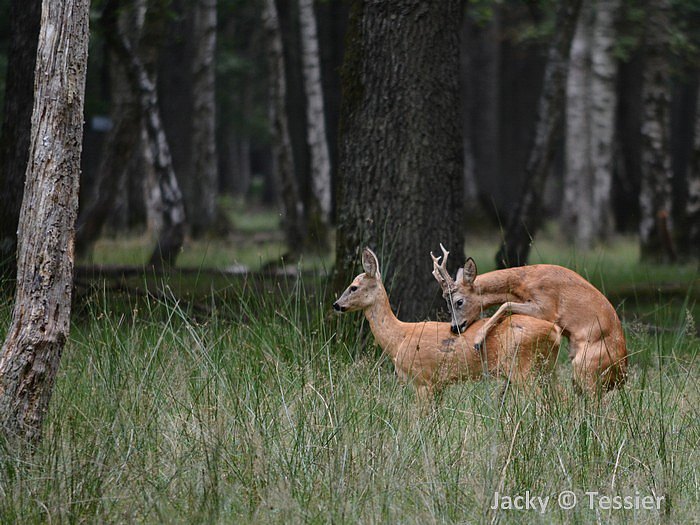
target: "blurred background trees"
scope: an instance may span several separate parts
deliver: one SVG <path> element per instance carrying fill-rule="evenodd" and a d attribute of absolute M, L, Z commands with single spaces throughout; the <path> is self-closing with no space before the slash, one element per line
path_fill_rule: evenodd
<path fill-rule="evenodd" d="M 237 227 L 222 205 L 229 201 L 278 210 L 289 263 L 305 253 L 335 254 L 338 277 L 357 271 L 357 251 L 364 242 L 385 253 L 382 260 L 416 297 L 393 295 L 407 316 L 423 316 L 417 304 L 427 299 L 429 284 L 411 280 L 430 275 L 429 253 L 443 240 L 455 254 L 475 235 L 489 235 L 501 264 L 525 264 L 531 242 L 543 224 L 561 226 L 562 239 L 585 251 L 622 234 L 638 237 L 641 256 L 649 260 L 698 260 L 700 144 L 698 119 L 700 8 L 698 0 L 473 0 L 466 2 L 303 0 L 93 0 L 77 247 L 85 255 L 101 235 L 143 234 L 152 239 L 151 265 L 175 264 L 183 242 L 229 236 Z M 36 2 L 0 1 L 0 87 L 3 129 L 0 139 L 0 263 L 6 276 L 14 275 L 14 237 L 26 157 L 23 134 L 31 107 L 30 87 L 37 28 Z M 544 113 L 547 105 L 561 116 Z"/>

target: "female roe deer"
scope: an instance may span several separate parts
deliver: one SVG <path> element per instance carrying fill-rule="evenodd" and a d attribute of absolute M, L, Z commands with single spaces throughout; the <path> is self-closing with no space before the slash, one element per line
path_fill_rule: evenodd
<path fill-rule="evenodd" d="M 532 373 L 540 370 L 549 373 L 553 372 L 560 344 L 560 331 L 552 323 L 531 317 L 517 315 L 496 325 L 487 337 L 488 351 L 483 356 L 473 351 L 474 338 L 482 322 L 478 322 L 463 333 L 455 335 L 451 332 L 449 323 L 431 322 L 408 323 L 398 320 L 391 309 L 387 293 L 383 285 L 376 256 L 369 248 L 364 248 L 362 260 L 365 272 L 357 276 L 332 307 L 338 312 L 363 310 L 378 344 L 393 361 L 399 380 L 404 383 L 411 382 L 416 389 L 419 402 L 424 406 L 443 390 L 446 385 L 457 381 L 480 379 L 485 370 L 493 374 L 502 376 L 516 384 L 527 384 Z"/>
<path fill-rule="evenodd" d="M 476 321 L 479 327 L 474 336 L 474 347 L 481 350 L 489 340 L 488 335 L 506 313 L 527 315 L 554 323 L 569 340 L 575 385 L 589 393 L 595 393 L 601 388 L 606 391 L 624 384 L 627 371 L 627 352 L 624 334 L 620 320 L 614 308 L 603 294 L 577 273 L 561 266 L 542 264 L 493 271 L 478 276 L 475 261 L 469 257 L 453 281 L 446 268 L 446 263 L 449 252 L 440 244 L 444 260 L 431 254 L 433 261 L 433 275 L 440 284 L 452 316 L 452 331 L 456 333 L 468 331 L 484 309 L 496 305 L 501 305 L 487 322 Z"/>

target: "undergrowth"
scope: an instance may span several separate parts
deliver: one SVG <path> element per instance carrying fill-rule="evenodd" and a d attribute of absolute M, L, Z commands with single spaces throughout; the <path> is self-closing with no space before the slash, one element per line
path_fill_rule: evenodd
<path fill-rule="evenodd" d="M 330 295 L 322 283 L 299 279 L 253 287 L 244 280 L 232 284 L 223 302 L 212 296 L 211 314 L 204 319 L 190 311 L 163 282 L 158 297 L 141 297 L 118 304 L 97 286 L 81 309 L 63 356 L 41 444 L 30 460 L 0 457 L 0 523 L 380 523 L 690 523 L 700 515 L 700 440 L 699 343 L 691 309 L 654 308 L 651 322 L 625 322 L 632 367 L 627 386 L 598 400 L 580 398 L 570 385 L 571 369 L 564 355 L 559 363 L 556 384 L 537 393 L 508 389 L 504 396 L 501 382 L 490 379 L 449 387 L 440 406 L 427 416 L 420 416 L 412 388 L 398 384 L 391 365 L 376 349 L 359 313 L 340 317 L 330 314 Z M 596 501 L 591 509 L 586 491 L 605 496 L 660 497 L 660 507 L 652 509 L 605 509 Z M 495 494 L 552 497 L 546 510 L 492 510 Z M 578 504 L 564 511 L 555 500 L 566 489 L 576 493 Z M 10 304 L 0 307 L 3 331 L 9 319 Z"/>

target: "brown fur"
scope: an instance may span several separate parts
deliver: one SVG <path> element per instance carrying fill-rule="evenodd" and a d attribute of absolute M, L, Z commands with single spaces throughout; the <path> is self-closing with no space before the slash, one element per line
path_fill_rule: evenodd
<path fill-rule="evenodd" d="M 334 305 L 335 310 L 344 312 L 363 310 L 378 344 L 392 361 L 400 381 L 414 384 L 421 402 L 427 403 L 447 385 L 459 381 L 480 379 L 485 371 L 504 377 L 516 384 L 530 385 L 533 372 L 553 372 L 560 343 L 560 332 L 552 323 L 530 317 L 517 315 L 497 324 L 487 337 L 487 352 L 483 355 L 474 350 L 474 338 L 479 328 L 486 321 L 479 321 L 462 334 L 456 335 L 451 332 L 449 323 L 431 322 L 409 323 L 398 320 L 391 309 L 386 291 L 379 275 L 377 258 L 368 248 L 363 255 L 365 273 L 358 275 Z"/>
<path fill-rule="evenodd" d="M 475 321 L 479 324 L 474 340 L 476 347 L 489 344 L 489 332 L 496 327 L 504 313 L 528 315 L 554 323 L 570 341 L 570 352 L 576 385 L 592 394 L 600 389 L 609 390 L 624 383 L 627 371 L 627 349 L 621 322 L 614 308 L 604 295 L 577 273 L 561 266 L 542 264 L 495 271 L 478 276 L 474 261 L 470 258 L 453 281 L 445 271 L 445 259 L 440 266 L 434 256 L 434 275 L 443 288 L 443 294 L 453 315 L 453 332 L 466 328 L 469 332 Z M 484 309 L 500 304 L 496 313 L 485 323 L 476 320 Z"/>

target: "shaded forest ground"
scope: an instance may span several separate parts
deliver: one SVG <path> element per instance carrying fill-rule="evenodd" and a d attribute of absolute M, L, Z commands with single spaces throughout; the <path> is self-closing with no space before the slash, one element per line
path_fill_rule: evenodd
<path fill-rule="evenodd" d="M 283 276 L 258 269 L 282 251 L 273 216 L 260 211 L 248 216 L 251 226 L 227 241 L 187 245 L 180 261 L 182 268 L 168 274 L 138 273 L 133 265 L 148 254 L 139 239 L 103 240 L 92 258 L 107 268 L 105 280 L 82 260 L 70 339 L 65 348 L 42 440 L 31 461 L 22 462 L 0 450 L 0 523 L 88 522 L 93 523 L 434 523 L 521 522 L 563 523 L 603 521 L 607 523 L 692 523 L 700 511 L 697 451 L 700 447 L 700 375 L 696 267 L 639 265 L 633 242 L 621 238 L 604 251 L 573 255 L 552 232 L 533 247 L 535 259 L 570 264 L 603 288 L 623 315 L 631 356 L 630 378 L 625 388 L 596 403 L 574 395 L 566 350 L 561 350 L 555 386 L 535 392 L 508 390 L 502 398 L 502 383 L 492 378 L 449 388 L 440 407 L 427 417 L 418 417 L 412 389 L 399 385 L 391 365 L 370 342 L 359 314 L 331 315 L 329 298 L 340 290 L 329 290 L 325 276 L 331 259 L 302 260 L 300 276 Z M 551 496 L 570 489 L 579 494 L 579 506 L 568 512 L 551 503 L 545 514 L 490 510 L 494 493 Z M 587 490 L 611 496 L 657 495 L 665 498 L 659 510 L 590 509 L 584 494 Z M 486 272 L 497 242 L 482 232 L 466 242 L 471 254 Z M 256 271 L 248 275 L 221 271 L 234 264 L 248 264 Z M 0 304 L 0 331 L 9 326 L 10 302 Z"/>
<path fill-rule="evenodd" d="M 299 261 L 287 262 L 282 259 L 286 251 L 277 211 L 271 208 L 247 206 L 229 199 L 224 206 L 236 230 L 225 239 L 187 240 L 174 271 L 162 273 L 143 269 L 152 249 L 153 240 L 146 235 L 123 237 L 102 237 L 88 257 L 77 262 L 76 279 L 76 306 L 78 316 L 95 293 L 111 292 L 115 308 L 125 298 L 129 302 L 150 294 L 151 298 L 163 298 L 163 288 L 199 317 L 212 312 L 220 305 L 236 299 L 236 295 L 250 293 L 289 293 L 300 279 L 308 290 L 313 290 L 326 300 L 343 291 L 327 289 L 327 277 L 333 272 L 333 253 L 303 255 Z M 698 320 L 700 314 L 700 275 L 697 264 L 657 264 L 640 262 L 638 242 L 635 237 L 617 237 L 607 244 L 581 254 L 566 243 L 556 224 L 549 224 L 533 245 L 531 264 L 544 263 L 557 264 L 572 268 L 594 284 L 609 298 L 625 323 L 636 323 L 651 329 L 672 330 L 680 324 L 686 313 Z M 495 229 L 476 227 L 468 229 L 465 254 L 476 259 L 480 274 L 495 269 L 494 256 L 501 234 Z M 436 318 L 444 315 L 443 302 L 437 301 L 434 308 Z M 429 254 L 416 254 L 425 259 L 426 271 L 431 270 Z M 664 325 L 658 325 L 659 313 L 663 313 Z"/>

